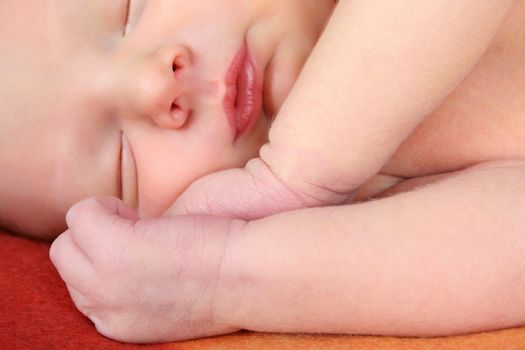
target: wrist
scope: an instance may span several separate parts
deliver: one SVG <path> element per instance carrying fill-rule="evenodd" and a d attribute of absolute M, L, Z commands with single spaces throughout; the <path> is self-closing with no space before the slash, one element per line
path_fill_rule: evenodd
<path fill-rule="evenodd" d="M 269 143 L 261 147 L 260 159 L 288 191 L 308 205 L 302 207 L 313 207 L 339 204 L 348 200 L 361 183 L 367 179 L 363 176 L 357 178 L 356 174 L 345 170 L 333 155 L 327 157 L 317 150 L 298 146 L 273 144 Z"/>
<path fill-rule="evenodd" d="M 246 234 L 248 222 L 241 220 L 232 220 L 224 241 L 221 261 L 218 274 L 213 303 L 213 310 L 214 323 L 224 325 L 237 329 L 244 329 L 240 315 L 242 313 L 241 300 L 244 295 L 243 290 L 243 274 L 235 262 L 237 261 L 236 254 L 239 238 Z"/>
<path fill-rule="evenodd" d="M 305 323 L 311 314 L 315 314 L 315 306 L 320 300 L 317 292 L 305 293 L 305 291 L 312 291 L 312 284 L 324 285 L 324 282 L 315 283 L 311 281 L 322 279 L 323 275 L 318 274 L 318 262 L 316 258 L 311 258 L 305 263 L 304 256 L 315 256 L 311 249 L 317 250 L 317 240 L 307 234 L 304 229 L 304 210 L 280 214 L 238 225 L 230 233 L 217 290 L 217 313 L 222 322 L 234 328 L 266 332 L 298 332 L 315 329 L 311 319 Z M 308 226 L 315 232 L 319 232 L 315 223 Z M 313 310 L 304 310 L 308 305 L 314 308 Z M 322 222 L 314 216 L 316 222 Z"/>
<path fill-rule="evenodd" d="M 268 237 L 280 234 L 273 232 L 267 236 L 265 231 L 269 228 L 267 224 L 268 218 L 250 222 L 240 221 L 232 223 L 224 253 L 220 277 L 217 284 L 217 294 L 215 308 L 218 321 L 233 328 L 257 331 L 267 331 L 278 330 L 278 321 L 271 319 L 284 310 L 274 296 L 290 295 L 286 290 L 286 286 L 278 284 L 279 278 L 273 278 L 280 274 L 288 275 L 277 268 L 278 263 L 271 258 L 279 249 L 273 245 L 279 244 L 274 237 Z M 275 307 L 280 310 L 272 311 Z M 281 260 L 276 256 L 276 260 Z"/>

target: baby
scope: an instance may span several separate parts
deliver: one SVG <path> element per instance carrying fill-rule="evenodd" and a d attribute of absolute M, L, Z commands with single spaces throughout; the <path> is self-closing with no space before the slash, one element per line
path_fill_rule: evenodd
<path fill-rule="evenodd" d="M 142 217 L 160 216 L 183 190 L 198 177 L 222 169 L 242 166 L 258 154 L 259 147 L 267 140 L 268 120 L 280 107 L 316 41 L 333 7 L 333 0 L 286 1 L 282 2 L 266 1 L 210 0 L 197 3 L 171 0 L 150 2 L 142 0 L 38 2 L 13 0 L 2 2 L 0 38 L 1 51 L 0 72 L 4 82 L 0 88 L 0 172 L 0 224 L 8 229 L 32 236 L 50 239 L 65 229 L 65 213 L 73 203 L 92 195 L 110 195 L 122 198 L 127 204 L 137 209 Z M 240 68 L 237 61 L 245 47 L 254 76 L 252 84 L 255 91 L 264 91 L 264 99 L 258 98 L 251 108 L 260 113 L 263 101 L 264 113 L 240 133 L 230 115 L 225 114 L 225 104 L 233 105 L 231 81 L 224 81 Z"/>
<path fill-rule="evenodd" d="M 525 72 L 515 64 L 525 57 L 523 46 L 525 5 L 511 1 L 417 2 L 408 0 L 375 4 L 368 1 L 341 2 L 288 98 L 290 90 L 332 10 L 333 1 L 200 1 L 160 1 L 114 2 L 39 3 L 35 18 L 28 19 L 17 0 L 4 2 L 1 44 L 6 46 L 0 68 L 8 82 L 0 92 L 9 103 L 2 106 L 2 200 L 4 225 L 47 238 L 63 228 L 63 216 L 71 204 L 89 195 L 114 195 L 79 202 L 67 214 L 68 230 L 56 240 L 50 253 L 78 308 L 93 321 L 100 332 L 114 339 L 137 342 L 174 340 L 232 332 L 242 328 L 263 331 L 351 333 L 410 335 L 442 335 L 514 326 L 524 322 L 522 288 L 525 284 L 522 261 L 525 199 L 523 194 L 525 118 L 523 114 Z M 199 179 L 179 198 L 189 184 L 208 172 L 244 165 L 267 140 L 268 123 L 275 116 L 268 143 L 244 169 L 230 170 Z M 148 219 L 164 214 L 180 217 Z M 373 197 L 377 200 L 349 204 Z"/>

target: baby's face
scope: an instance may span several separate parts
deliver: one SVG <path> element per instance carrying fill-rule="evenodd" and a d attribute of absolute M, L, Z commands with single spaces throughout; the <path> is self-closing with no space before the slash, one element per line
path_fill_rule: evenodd
<path fill-rule="evenodd" d="M 160 216 L 190 183 L 205 174 L 227 168 L 243 166 L 247 160 L 255 156 L 267 137 L 268 121 L 279 109 L 316 41 L 333 7 L 334 0 L 130 0 L 5 0 L 0 3 L 0 74 L 3 80 L 0 93 L 0 214 L 9 218 L 4 224 L 20 230 L 36 232 L 58 232 L 64 228 L 64 215 L 71 204 L 87 196 L 110 195 L 120 197 L 145 217 Z"/>

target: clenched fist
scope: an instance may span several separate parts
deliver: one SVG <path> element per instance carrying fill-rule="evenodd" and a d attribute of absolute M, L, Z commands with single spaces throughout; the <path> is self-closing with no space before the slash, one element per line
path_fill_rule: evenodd
<path fill-rule="evenodd" d="M 138 220 L 137 214 L 116 198 L 105 197 L 84 200 L 73 206 L 67 214 L 67 222 L 69 229 L 56 239 L 50 250 L 50 257 L 65 283 L 76 306 L 82 313 L 93 321 L 98 331 L 109 338 L 127 342 L 159 342 L 229 333 L 239 330 L 227 322 L 219 305 L 222 301 L 221 268 L 227 248 L 229 236 L 240 231 L 244 225 L 241 221 L 210 217 L 187 217 L 149 220 Z"/>

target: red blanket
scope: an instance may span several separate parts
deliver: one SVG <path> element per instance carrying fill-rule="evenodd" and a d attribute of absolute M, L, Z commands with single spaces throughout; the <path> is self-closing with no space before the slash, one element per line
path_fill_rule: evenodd
<path fill-rule="evenodd" d="M 123 344 L 109 340 L 98 334 L 92 324 L 76 310 L 69 297 L 66 289 L 48 258 L 49 244 L 35 242 L 0 232 L 0 348 L 9 350 L 26 349 L 36 350 L 43 349 L 95 349 L 99 350 L 112 349 L 270 349 L 368 349 L 463 349 L 525 349 L 525 328 L 514 329 L 459 337 L 424 339 L 403 339 L 386 337 L 285 335 L 242 332 L 226 336 L 179 343 L 142 346 Z"/>

